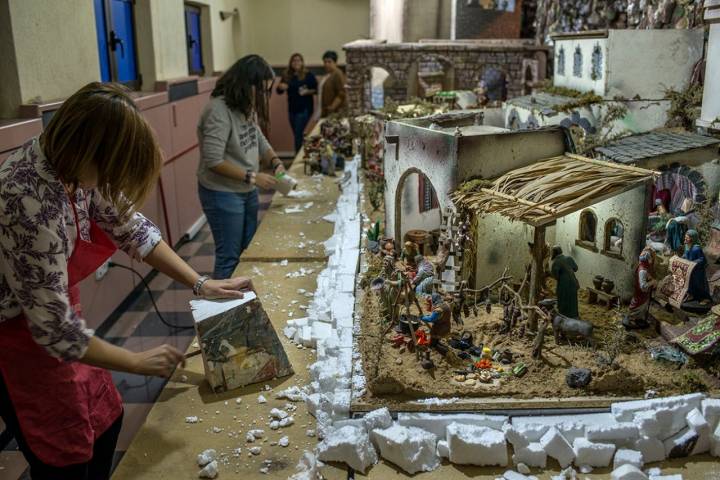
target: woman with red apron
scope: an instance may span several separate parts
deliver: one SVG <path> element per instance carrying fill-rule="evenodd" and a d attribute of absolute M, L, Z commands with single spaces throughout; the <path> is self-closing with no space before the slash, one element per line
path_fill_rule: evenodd
<path fill-rule="evenodd" d="M 156 181 L 163 161 L 152 132 L 124 88 L 119 85 L 91 83 L 65 101 L 39 139 L 33 139 L 0 166 L 0 414 L 30 466 L 31 479 L 101 480 L 109 478 L 115 446 L 121 427 L 123 410 L 121 398 L 107 369 L 146 375 L 169 376 L 185 356 L 168 344 L 145 352 L 132 352 L 99 339 L 84 325 L 77 284 L 108 260 L 118 248 L 192 288 L 197 295 L 217 297 L 237 297 L 253 284 L 245 278 L 216 281 L 199 275 L 163 242 L 158 229 L 133 208 L 141 204 Z"/>

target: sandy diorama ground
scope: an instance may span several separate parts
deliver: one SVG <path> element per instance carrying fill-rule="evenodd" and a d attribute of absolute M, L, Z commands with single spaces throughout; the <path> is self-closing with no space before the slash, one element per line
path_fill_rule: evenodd
<path fill-rule="evenodd" d="M 451 338 L 465 331 L 472 334 L 474 344 L 501 351 L 510 350 L 513 358 L 509 365 L 494 360 L 491 367 L 501 375 L 486 384 L 478 380 L 480 370 L 473 375 L 459 376 L 474 363 L 474 358 L 452 365 L 435 350 L 429 354 L 436 368 L 424 370 L 413 352 L 393 346 L 394 328 L 385 334 L 387 327 L 380 322 L 378 297 L 366 289 L 361 304 L 361 333 L 358 340 L 368 389 L 362 401 L 370 403 L 391 398 L 398 401 L 429 397 L 511 397 L 517 399 L 597 396 L 608 397 L 642 397 L 649 389 L 661 396 L 701 391 L 716 394 L 720 393 L 719 366 L 697 364 L 693 359 L 681 367 L 668 362 L 652 359 L 648 349 L 664 343 L 653 328 L 629 333 L 619 327 L 618 311 L 608 311 L 605 307 L 588 304 L 584 294 L 580 296 L 580 317 L 594 324 L 595 347 L 554 342 L 551 326 L 547 328 L 542 357 L 534 360 L 531 356 L 533 337 L 520 337 L 518 333 L 502 334 L 502 306 L 495 304 L 488 315 L 483 305 L 464 319 L 464 325 L 453 324 Z M 570 367 L 591 369 L 593 379 L 586 388 L 570 388 L 566 383 L 566 374 Z M 527 365 L 527 372 L 521 377 L 512 375 L 512 367 L 520 363 Z M 658 307 L 652 313 L 665 321 L 672 317 Z M 607 361 L 613 350 L 618 354 L 609 366 Z"/>

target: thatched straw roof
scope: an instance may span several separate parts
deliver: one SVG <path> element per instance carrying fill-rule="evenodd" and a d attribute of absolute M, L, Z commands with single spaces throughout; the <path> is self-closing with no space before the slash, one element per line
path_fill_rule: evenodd
<path fill-rule="evenodd" d="M 453 201 L 461 208 L 465 208 L 479 215 L 494 213 L 535 226 L 551 225 L 555 220 L 632 189 L 654 178 L 658 173 L 649 170 L 596 160 L 567 153 L 561 156 L 550 158 L 525 167 L 513 170 L 494 180 L 468 182 L 452 194 Z"/>

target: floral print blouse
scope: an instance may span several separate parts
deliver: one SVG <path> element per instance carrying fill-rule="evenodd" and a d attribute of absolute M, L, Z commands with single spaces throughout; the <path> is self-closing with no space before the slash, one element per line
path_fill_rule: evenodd
<path fill-rule="evenodd" d="M 72 207 L 64 186 L 42 152 L 38 139 L 34 137 L 0 166 L 0 323 L 24 313 L 33 339 L 54 357 L 66 360 L 74 360 L 84 356 L 89 340 L 94 333 L 70 305 L 67 266 L 76 241 L 77 231 Z M 137 259 L 145 257 L 162 239 L 157 227 L 139 213 L 132 214 L 127 221 L 122 221 L 116 209 L 95 191 L 77 189 L 74 200 L 80 225 L 80 235 L 85 240 L 90 240 L 90 218 L 109 235 L 117 247 Z"/>

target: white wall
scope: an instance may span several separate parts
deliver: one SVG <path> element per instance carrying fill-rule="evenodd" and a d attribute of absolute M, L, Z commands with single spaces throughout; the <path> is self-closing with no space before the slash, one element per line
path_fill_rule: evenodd
<path fill-rule="evenodd" d="M 577 277 L 582 288 L 592 285 L 592 278 L 596 275 L 601 275 L 615 281 L 615 292 L 625 300 L 632 298 L 634 267 L 645 240 L 645 208 L 646 189 L 642 186 L 590 207 L 597 217 L 596 245 L 598 252 L 596 253 L 575 244 L 579 233 L 579 223 L 581 212 L 574 213 L 558 220 L 555 229 L 555 243 L 560 245 L 564 253 L 573 257 L 578 265 Z M 622 252 L 623 260 L 616 259 L 602 254 L 606 222 L 612 218 L 619 218 L 625 229 Z"/>
<path fill-rule="evenodd" d="M 606 95 L 606 83 L 608 75 L 607 68 L 608 49 L 608 38 L 569 38 L 556 40 L 554 46 L 554 59 L 555 63 L 553 81 L 554 85 L 578 90 L 584 92 L 593 92 L 601 96 Z M 597 45 L 602 53 L 602 59 L 600 69 L 601 74 L 596 79 L 592 79 L 592 54 Z M 579 46 L 582 57 L 582 66 L 580 78 L 574 74 L 574 53 Z M 559 73 L 560 49 L 564 50 L 564 75 Z"/>
<path fill-rule="evenodd" d="M 522 280 L 526 266 L 530 261 L 528 242 L 533 242 L 533 228 L 521 222 L 512 222 L 508 219 L 497 214 L 490 214 L 478 219 L 475 239 L 476 249 L 476 269 L 475 276 L 477 289 L 494 281 L 501 276 L 505 268 L 509 268 L 509 273 L 518 281 Z M 546 232 L 546 243 L 552 245 L 552 232 Z"/>
<path fill-rule="evenodd" d="M 720 18 L 714 23 L 712 23 L 709 28 L 708 46 L 706 59 L 705 82 L 702 105 L 702 109 L 700 118 L 697 122 L 699 126 L 708 127 L 714 123 L 713 128 L 720 129 Z"/>

